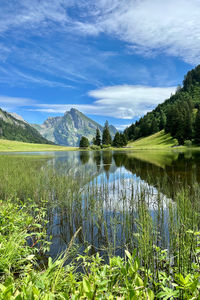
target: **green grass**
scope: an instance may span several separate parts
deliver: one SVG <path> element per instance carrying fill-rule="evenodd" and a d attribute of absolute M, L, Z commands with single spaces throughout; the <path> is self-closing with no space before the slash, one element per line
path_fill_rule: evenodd
<path fill-rule="evenodd" d="M 172 138 L 170 134 L 166 134 L 163 130 L 159 132 L 144 138 L 139 139 L 133 142 L 128 143 L 128 145 L 127 147 L 134 149 L 139 149 L 143 150 L 150 149 L 159 149 L 170 148 L 174 146 L 177 146 L 177 140 Z"/>
<path fill-rule="evenodd" d="M 19 204 L 15 198 L 15 201 L 0 202 L 1 209 L 0 214 L 1 219 L 0 236 L 1 245 L 0 250 L 0 300 L 25 300 L 32 299 L 51 300 L 86 299 L 90 300 L 101 299 L 131 299 L 135 300 L 174 299 L 199 299 L 199 243 L 200 233 L 189 229 L 191 225 L 191 211 L 181 218 L 181 222 L 186 220 L 184 228 L 182 225 L 175 240 L 177 247 L 176 256 L 171 260 L 167 249 L 164 250 L 152 243 L 152 227 L 149 213 L 142 204 L 139 209 L 141 226 L 138 238 L 139 248 L 132 251 L 125 250 L 124 258 L 117 256 L 110 256 L 107 264 L 98 253 L 92 255 L 89 246 L 83 253 L 76 256 L 71 262 L 66 264 L 68 258 L 72 255 L 74 243 L 78 234 L 82 230 L 81 226 L 76 232 L 72 238 L 65 252 L 54 261 L 50 256 L 47 264 L 38 264 L 40 255 L 48 250 L 50 244 L 46 240 L 45 220 L 46 212 L 29 199 L 28 205 Z M 190 208 L 190 201 L 182 194 L 177 208 L 182 211 L 183 207 Z M 148 263 L 151 257 L 152 265 Z M 78 271 L 81 266 L 82 272 Z M 152 268 L 155 268 L 155 273 Z"/>
<path fill-rule="evenodd" d="M 44 144 L 27 143 L 16 141 L 15 141 L 0 139 L 0 152 L 17 152 L 26 151 L 30 152 L 39 151 L 69 151 L 76 150 L 79 148 L 75 147 L 69 147 L 52 145 Z"/>
<path fill-rule="evenodd" d="M 160 194 L 153 196 L 154 206 L 149 205 L 147 199 L 151 202 L 152 189 L 146 186 L 138 188 L 128 184 L 127 180 L 120 176 L 112 186 L 108 185 L 107 180 L 102 180 L 100 187 L 95 179 L 90 186 L 81 185 L 82 174 L 77 175 L 76 168 L 69 169 L 68 164 L 61 163 L 55 173 L 54 162 L 47 159 L 47 165 L 43 159 L 34 160 L 22 157 L 17 159 L 13 156 L 3 155 L 0 158 L 0 224 L 0 300 L 20 300 L 87 299 L 124 299 L 148 300 L 159 299 L 199 299 L 200 240 L 199 223 L 199 214 L 200 210 L 199 201 L 200 190 L 199 185 L 194 182 L 195 194 L 191 193 L 191 189 L 186 187 L 173 196 L 174 202 L 168 201 Z M 53 228 L 55 216 L 63 222 L 68 221 L 72 230 L 71 240 L 66 240 L 67 250 L 53 261 L 49 256 L 47 263 L 41 259 L 49 246 L 46 228 Z M 91 233 L 91 241 L 93 240 L 94 222 L 97 224 L 99 241 L 103 236 L 104 248 L 100 242 L 94 252 L 94 247 L 88 247 L 87 236 Z M 117 256 L 114 245 L 121 227 L 122 233 L 119 247 L 125 249 L 122 253 L 123 257 Z M 168 247 L 164 247 L 161 232 L 166 225 L 170 232 L 166 235 Z M 108 189 L 117 197 L 116 205 L 109 200 Z M 108 259 L 104 260 L 107 256 L 100 256 L 101 250 L 108 253 Z M 105 217 L 105 208 L 113 212 Z M 121 208 L 122 218 L 116 213 Z M 131 197 L 126 191 L 131 188 Z M 164 216 L 166 210 L 168 217 L 167 221 Z M 82 246 L 86 250 L 82 253 Z"/>

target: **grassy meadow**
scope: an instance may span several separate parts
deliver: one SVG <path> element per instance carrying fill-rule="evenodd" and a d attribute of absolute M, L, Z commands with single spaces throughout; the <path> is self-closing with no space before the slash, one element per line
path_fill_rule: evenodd
<path fill-rule="evenodd" d="M 23 142 L 15 141 L 0 139 L 0 152 L 20 152 L 43 151 L 70 151 L 79 149 L 75 147 L 69 147 L 52 145 L 44 144 L 25 143 Z"/>
<path fill-rule="evenodd" d="M 178 143 L 177 140 L 172 138 L 170 134 L 167 134 L 163 132 L 165 131 L 161 131 L 159 132 L 144 138 L 139 139 L 133 142 L 129 142 L 127 146 L 133 149 L 147 150 L 148 149 L 165 149 L 177 146 Z"/>
<path fill-rule="evenodd" d="M 199 280 L 200 258 L 200 218 L 199 185 L 194 183 L 193 192 L 186 186 L 178 190 L 174 197 L 173 201 L 169 200 L 161 193 L 155 193 L 153 189 L 145 185 L 134 186 L 131 181 L 123 177 L 116 178 L 110 185 L 106 178 L 102 178 L 100 185 L 94 177 L 91 182 L 86 173 L 76 172 L 75 166 L 71 167 L 65 163 L 60 164 L 55 168 L 55 161 L 47 157 L 37 159 L 25 157 L 10 157 L 5 155 L 0 157 L 0 218 L 1 222 L 0 231 L 0 299 L 114 299 L 199 299 L 200 284 Z M 53 238 L 54 219 L 60 226 L 62 238 L 66 239 L 68 233 L 64 229 L 63 224 L 68 224 L 71 229 L 71 234 L 67 241 L 65 250 L 52 259 L 49 255 Z M 109 191 L 113 195 L 114 203 L 109 197 Z M 96 239 L 97 243 L 91 243 Z"/>
<path fill-rule="evenodd" d="M 111 147 L 103 149 L 101 149 L 106 151 L 109 150 L 149 150 L 153 149 L 162 150 L 166 150 L 177 145 L 177 141 L 174 139 L 168 134 L 166 134 L 162 131 L 148 137 L 142 138 L 134 142 L 129 142 L 127 146 L 128 147 L 121 148 L 117 148 Z M 53 145 L 41 144 L 27 143 L 15 141 L 0 139 L 0 152 L 15 152 L 48 151 L 68 151 L 79 150 L 79 148 L 77 147 L 70 147 Z M 93 150 L 93 148 L 88 148 L 88 150 Z"/>

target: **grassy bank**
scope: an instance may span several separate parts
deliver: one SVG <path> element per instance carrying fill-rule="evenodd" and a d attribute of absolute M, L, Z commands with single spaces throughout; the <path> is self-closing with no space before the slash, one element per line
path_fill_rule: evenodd
<path fill-rule="evenodd" d="M 134 149 L 139 149 L 143 150 L 150 149 L 148 150 L 155 149 L 165 149 L 177 146 L 177 140 L 173 139 L 169 134 L 164 133 L 164 131 L 161 131 L 159 132 L 147 137 L 139 139 L 133 142 L 128 143 L 128 147 Z"/>
<path fill-rule="evenodd" d="M 52 145 L 44 144 L 25 143 L 23 142 L 15 141 L 0 139 L 0 152 L 24 152 L 46 151 L 70 151 L 79 149 L 75 147 L 69 147 Z"/>

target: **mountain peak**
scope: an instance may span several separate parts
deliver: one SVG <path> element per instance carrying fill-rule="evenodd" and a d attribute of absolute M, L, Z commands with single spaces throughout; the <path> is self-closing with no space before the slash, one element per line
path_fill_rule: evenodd
<path fill-rule="evenodd" d="M 71 112 L 80 112 L 80 111 L 73 107 L 72 107 L 70 111 Z"/>
<path fill-rule="evenodd" d="M 60 117 L 52 117 L 51 119 L 47 119 L 43 124 L 41 128 L 37 127 L 39 131 L 44 137 L 57 144 L 68 146 L 78 146 L 80 140 L 82 136 L 86 136 L 91 142 L 96 133 L 96 128 L 98 127 L 102 133 L 103 129 L 102 126 L 86 116 L 76 108 L 72 107 L 70 110 L 65 112 L 64 116 Z M 109 127 L 112 138 L 117 131 L 113 126 Z"/>
<path fill-rule="evenodd" d="M 70 109 L 70 110 L 65 112 L 64 115 L 65 116 L 71 114 L 69 115 L 80 114 L 82 113 L 77 109 L 73 107 Z"/>

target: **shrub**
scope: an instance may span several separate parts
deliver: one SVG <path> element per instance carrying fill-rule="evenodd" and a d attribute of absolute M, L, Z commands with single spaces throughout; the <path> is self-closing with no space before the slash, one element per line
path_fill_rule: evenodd
<path fill-rule="evenodd" d="M 83 136 L 82 137 L 80 141 L 79 147 L 82 148 L 86 148 L 90 146 L 88 138 L 87 138 Z"/>
<path fill-rule="evenodd" d="M 190 140 L 185 140 L 184 145 L 184 146 L 191 147 L 192 145 L 192 141 Z"/>
<path fill-rule="evenodd" d="M 110 148 L 111 146 L 111 144 L 105 145 L 104 143 L 102 146 L 102 149 Z"/>
<path fill-rule="evenodd" d="M 101 150 L 101 146 L 93 145 L 89 148 L 91 148 L 91 150 L 98 150 L 96 151 Z"/>

